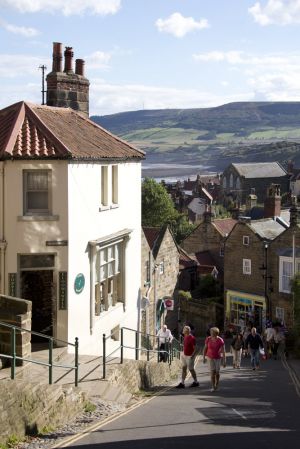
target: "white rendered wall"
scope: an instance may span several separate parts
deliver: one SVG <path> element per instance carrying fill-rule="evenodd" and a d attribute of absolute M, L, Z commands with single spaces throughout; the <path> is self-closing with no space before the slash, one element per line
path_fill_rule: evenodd
<path fill-rule="evenodd" d="M 63 161 L 5 161 L 3 165 L 4 169 L 4 229 L 3 234 L 7 244 L 5 256 L 5 291 L 8 295 L 8 273 L 18 273 L 18 254 L 47 253 L 55 254 L 54 287 L 53 294 L 57 296 L 57 271 L 68 271 L 68 260 L 67 262 L 68 251 L 67 247 L 54 247 L 46 246 L 46 241 L 53 240 L 68 240 L 67 187 L 67 162 Z M 56 221 L 45 220 L 39 221 L 33 217 L 28 219 L 23 217 L 23 170 L 30 169 L 47 169 L 52 171 L 52 185 L 51 189 L 52 207 L 52 216 L 58 216 Z M 67 322 L 67 311 L 58 311 L 56 325 L 54 329 L 54 336 L 61 339 L 66 340 L 67 336 L 66 328 Z M 17 295 L 20 295 L 20 280 L 18 276 L 17 285 Z"/>
<path fill-rule="evenodd" d="M 100 211 L 101 203 L 101 163 L 69 163 L 68 171 L 69 215 L 68 249 L 69 253 L 68 284 L 68 340 L 73 341 L 75 337 L 79 338 L 80 353 L 91 354 L 102 354 L 102 334 L 109 335 L 112 328 L 118 325 L 136 329 L 138 325 L 138 299 L 140 283 L 140 262 L 141 242 L 140 238 L 141 220 L 141 163 L 126 163 L 118 164 L 118 207 Z M 90 280 L 89 241 L 105 237 L 127 228 L 132 230 L 126 249 L 126 280 L 125 284 L 126 310 L 123 310 L 123 304 L 119 303 L 94 318 L 94 327 L 91 334 L 90 323 Z M 85 278 L 85 287 L 79 295 L 74 292 L 74 281 L 78 273 L 83 273 Z M 119 343 L 108 340 L 107 353 L 111 352 Z M 109 176 L 108 185 L 110 189 L 111 166 L 109 166 Z M 130 339 L 130 346 L 135 341 L 133 332 Z M 125 356 L 134 357 L 134 350 Z M 110 190 L 108 196 L 112 196 Z M 126 343 L 129 344 L 129 338 Z"/>

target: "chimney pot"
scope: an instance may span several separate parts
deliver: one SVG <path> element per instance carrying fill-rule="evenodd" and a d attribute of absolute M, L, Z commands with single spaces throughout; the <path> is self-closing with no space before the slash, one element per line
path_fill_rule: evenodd
<path fill-rule="evenodd" d="M 53 54 L 52 71 L 55 72 L 62 72 L 62 44 L 63 43 L 53 42 Z"/>
<path fill-rule="evenodd" d="M 77 75 L 84 76 L 84 71 L 85 61 L 82 59 L 76 59 L 75 62 L 75 72 Z"/>
<path fill-rule="evenodd" d="M 65 47 L 65 51 L 64 53 L 65 59 L 65 63 L 64 72 L 73 72 L 73 67 L 72 69 L 73 62 L 73 58 L 74 54 L 73 49 L 72 47 Z"/>

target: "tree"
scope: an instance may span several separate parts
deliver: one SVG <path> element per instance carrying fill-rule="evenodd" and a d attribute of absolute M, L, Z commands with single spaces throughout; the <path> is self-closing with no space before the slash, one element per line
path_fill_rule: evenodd
<path fill-rule="evenodd" d="M 145 178 L 142 184 L 142 225 L 145 226 L 160 227 L 165 224 L 175 221 L 178 216 L 178 212 L 176 210 L 172 201 L 163 185 L 160 184 L 150 178 Z"/>
<path fill-rule="evenodd" d="M 190 224 L 184 214 L 181 214 L 176 210 L 172 200 L 163 185 L 158 183 L 150 178 L 145 178 L 142 184 L 142 226 L 160 227 L 165 224 L 169 225 L 172 232 L 177 243 L 180 243 L 187 235 L 191 233 L 195 226 Z"/>

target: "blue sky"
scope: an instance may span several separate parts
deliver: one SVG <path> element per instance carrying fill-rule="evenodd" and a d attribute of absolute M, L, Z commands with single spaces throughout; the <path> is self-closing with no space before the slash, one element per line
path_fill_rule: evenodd
<path fill-rule="evenodd" d="M 86 75 L 90 81 L 90 114 L 102 115 L 131 110 L 170 108 L 188 108 L 216 106 L 234 101 L 300 101 L 300 0 L 0 0 L 0 108 L 21 100 L 41 103 L 41 71 L 37 68 L 44 63 L 51 71 L 52 43 L 57 41 L 74 48 L 74 59 L 81 58 L 86 61 Z"/>

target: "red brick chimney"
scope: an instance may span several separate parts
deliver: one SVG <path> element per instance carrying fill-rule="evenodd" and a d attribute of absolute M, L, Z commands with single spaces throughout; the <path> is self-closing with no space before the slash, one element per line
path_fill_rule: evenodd
<path fill-rule="evenodd" d="M 53 45 L 53 52 L 52 71 L 55 72 L 62 72 L 62 44 L 57 42 L 54 42 Z"/>
<path fill-rule="evenodd" d="M 64 72 L 69 73 L 69 72 L 73 72 L 73 58 L 74 54 L 73 49 L 72 47 L 65 47 L 65 53 L 64 51 L 65 61 Z"/>
<path fill-rule="evenodd" d="M 280 185 L 278 184 L 271 184 L 267 191 L 267 196 L 264 203 L 264 218 L 271 218 L 276 216 L 280 216 L 281 212 L 281 202 Z"/>
<path fill-rule="evenodd" d="M 64 58 L 65 56 L 64 69 L 62 72 L 62 43 L 53 42 L 53 67 L 51 72 L 47 75 L 47 105 L 49 106 L 71 108 L 79 112 L 88 116 L 89 112 L 89 80 L 84 75 L 84 61 L 81 59 L 77 59 L 75 65 L 76 65 L 75 74 L 73 70 L 73 47 L 65 47 Z"/>
<path fill-rule="evenodd" d="M 82 76 L 84 76 L 84 69 L 85 61 L 82 59 L 76 59 L 75 62 L 75 74 Z"/>

